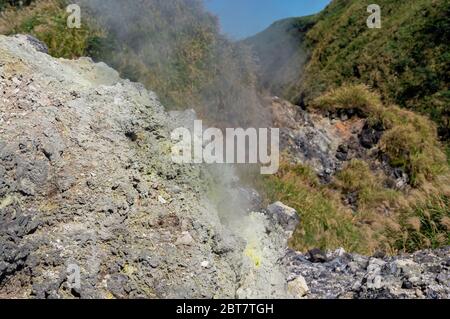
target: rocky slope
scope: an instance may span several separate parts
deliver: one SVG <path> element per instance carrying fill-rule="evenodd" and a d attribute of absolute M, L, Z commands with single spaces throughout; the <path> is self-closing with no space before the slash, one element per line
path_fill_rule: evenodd
<path fill-rule="evenodd" d="M 171 162 L 170 125 L 177 122 L 166 113 L 155 95 L 138 84 L 120 79 L 117 73 L 102 63 L 96 64 L 86 58 L 75 60 L 54 59 L 45 53 L 45 46 L 31 38 L 23 36 L 0 38 L 0 297 L 80 298 L 146 298 L 287 297 L 286 274 L 277 261 L 283 256 L 286 243 L 285 235 L 279 226 L 271 224 L 265 215 L 257 213 L 248 214 L 239 206 L 232 210 L 240 220 L 239 227 L 227 223 L 223 215 L 230 210 L 212 203 L 204 194 L 212 188 L 203 177 L 209 172 L 199 166 L 177 165 Z M 80 270 L 81 288 L 69 285 L 68 276 L 75 268 Z M 221 191 L 232 187 L 223 183 L 214 185 L 222 196 L 238 196 Z M 229 171 L 229 182 L 233 181 L 233 172 Z M 271 236 L 267 235 L 266 228 L 273 229 Z M 221 202 L 240 202 L 229 198 Z"/>
<path fill-rule="evenodd" d="M 290 252 L 286 258 L 291 277 L 290 288 L 307 298 L 322 299 L 355 299 L 450 299 L 450 247 L 442 249 L 433 251 L 422 251 L 414 254 L 391 257 L 379 255 L 368 257 L 347 253 L 341 249 L 334 252 L 325 253 L 317 250 L 305 254 Z"/>
<path fill-rule="evenodd" d="M 395 189 L 404 189 L 408 187 L 409 178 L 402 168 L 394 168 L 389 163 L 388 158 L 382 155 L 377 147 L 383 132 L 375 127 L 370 127 L 367 120 L 359 116 L 355 110 L 347 110 L 325 116 L 317 112 L 309 112 L 278 97 L 273 97 L 270 102 L 275 127 L 281 127 L 281 147 L 290 160 L 309 166 L 315 171 L 322 181 L 326 183 L 348 163 L 353 159 L 363 160 L 369 164 L 372 170 L 382 172 L 386 177 L 386 184 Z"/>
<path fill-rule="evenodd" d="M 166 113 L 155 95 L 138 84 L 120 78 L 116 72 L 102 63 L 95 64 L 90 59 L 68 60 L 51 58 L 41 43 L 27 36 L 0 37 L 0 298 L 181 298 L 404 298 L 449 298 L 449 249 L 421 252 L 411 256 L 368 258 L 339 251 L 327 254 L 315 250 L 306 255 L 287 250 L 287 239 L 299 221 L 296 212 L 278 202 L 263 210 L 258 194 L 241 186 L 232 167 L 205 167 L 173 164 L 170 158 L 171 149 L 170 130 L 178 126 L 190 127 L 196 115 L 193 111 Z M 339 166 L 339 160 L 332 157 L 342 143 L 356 134 L 332 134 L 335 124 L 305 117 L 303 121 L 292 121 L 289 106 L 276 99 L 273 106 L 284 108 L 275 118 L 286 127 L 286 145 L 304 155 L 324 177 Z M 311 157 L 304 152 L 307 147 L 294 141 L 308 141 L 308 131 L 317 137 L 310 141 Z M 70 274 L 75 270 L 80 269 L 80 287 L 72 285 Z"/>

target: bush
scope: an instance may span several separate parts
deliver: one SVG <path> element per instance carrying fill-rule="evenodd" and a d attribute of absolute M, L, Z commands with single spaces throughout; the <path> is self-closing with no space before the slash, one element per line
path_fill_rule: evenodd
<path fill-rule="evenodd" d="M 80 29 L 69 29 L 67 26 L 67 19 L 68 15 L 64 8 L 65 2 L 60 0 L 42 0 L 31 3 L 29 6 L 19 8 L 11 7 L 7 8 L 2 14 L 0 18 L 0 33 L 7 35 L 22 33 L 30 34 L 47 44 L 50 54 L 55 57 L 74 58 L 87 55 L 91 41 L 97 37 L 102 36 L 102 31 L 90 28 L 84 23 Z"/>
<path fill-rule="evenodd" d="M 426 181 L 433 181 L 435 177 L 445 173 L 448 169 L 447 164 L 446 157 L 437 141 L 437 136 L 432 137 L 419 130 L 415 125 L 410 123 L 400 126 L 395 126 L 384 134 L 380 143 L 380 147 L 389 157 L 392 165 L 396 167 L 403 167 L 410 176 L 412 186 L 420 186 Z"/>
<path fill-rule="evenodd" d="M 379 114 L 382 107 L 381 98 L 376 94 L 372 93 L 366 85 L 360 85 L 348 84 L 342 86 L 337 89 L 333 89 L 313 101 L 312 106 L 319 109 L 331 112 L 335 112 L 340 109 L 353 109 L 357 110 L 362 114 L 368 117 L 370 116 Z"/>
<path fill-rule="evenodd" d="M 361 160 L 353 159 L 335 176 L 334 185 L 337 189 L 345 195 L 352 194 L 357 194 L 357 204 L 359 212 L 365 212 L 367 217 L 371 219 L 378 214 L 376 209 L 382 205 L 392 206 L 400 194 L 396 191 L 385 187 L 384 178 L 382 174 L 377 174 L 372 171 L 367 163 Z"/>

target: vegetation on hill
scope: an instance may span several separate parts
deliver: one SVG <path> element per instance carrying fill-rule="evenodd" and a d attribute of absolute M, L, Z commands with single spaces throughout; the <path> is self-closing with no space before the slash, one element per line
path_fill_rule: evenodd
<path fill-rule="evenodd" d="M 318 184 L 297 165 L 286 164 L 278 175 L 267 178 L 260 183 L 260 187 L 272 201 L 281 198 L 299 211 L 303 221 L 293 240 L 294 247 L 303 250 L 319 246 L 324 249 L 337 247 L 340 243 L 348 249 L 363 252 L 385 251 L 393 253 L 399 251 L 412 251 L 423 248 L 431 248 L 450 244 L 449 169 L 449 148 L 440 144 L 439 137 L 448 142 L 450 135 L 449 81 L 450 67 L 450 2 L 444 0 L 378 1 L 382 11 L 382 29 L 369 29 L 366 24 L 368 16 L 367 6 L 373 2 L 356 0 L 334 0 L 324 11 L 313 17 L 287 19 L 276 23 L 261 33 L 246 40 L 264 65 L 262 87 L 303 107 L 323 114 L 338 113 L 340 109 L 357 109 L 360 116 L 367 118 L 368 123 L 383 130 L 383 136 L 377 146 L 378 150 L 388 157 L 392 166 L 401 168 L 409 175 L 412 188 L 406 192 L 386 188 L 383 174 L 374 170 L 363 160 L 351 160 L 329 185 Z M 357 194 L 356 212 L 342 204 L 342 198 Z M 274 69 L 282 70 L 286 76 L 282 82 Z M 354 238 L 358 243 L 349 244 L 348 238 Z M 288 56 L 282 47 L 288 47 Z M 295 70 L 290 73 L 284 70 Z"/>
<path fill-rule="evenodd" d="M 89 55 L 93 43 L 95 43 L 96 39 L 103 36 L 101 29 L 93 27 L 93 21 L 88 20 L 89 26 L 84 23 L 80 29 L 71 29 L 67 28 L 67 19 L 69 14 L 64 9 L 64 1 L 60 0 L 46 0 L 42 1 L 29 1 L 22 6 L 18 5 L 18 1 L 8 1 L 8 4 L 4 5 L 0 18 L 0 34 L 15 34 L 20 33 L 31 34 L 47 44 L 50 54 L 55 57 L 74 58 Z"/>
<path fill-rule="evenodd" d="M 435 125 L 426 118 L 407 110 L 401 109 L 394 105 L 384 106 L 380 96 L 370 91 L 366 85 L 344 85 L 339 88 L 330 91 L 312 102 L 312 106 L 322 111 L 335 111 L 348 108 L 357 109 L 359 114 L 363 114 L 373 126 L 380 126 L 385 130 L 380 143 L 380 148 L 390 159 L 392 166 L 403 168 L 411 178 L 412 186 L 419 186 L 426 181 L 431 181 L 437 176 L 447 171 L 447 159 L 442 146 L 439 142 Z"/>
<path fill-rule="evenodd" d="M 310 169 L 301 165 L 286 162 L 276 175 L 264 178 L 256 183 L 260 191 L 265 194 L 269 201 L 280 200 L 293 207 L 299 212 L 302 222 L 292 238 L 293 247 L 302 251 L 318 247 L 325 249 L 332 249 L 342 246 L 348 250 L 362 253 L 412 251 L 420 249 L 442 247 L 450 244 L 450 173 L 446 156 L 438 139 L 436 125 L 425 117 L 392 105 L 386 107 L 378 94 L 372 92 L 365 85 L 346 85 L 320 96 L 310 104 L 320 111 L 336 112 L 340 109 L 350 108 L 355 109 L 372 125 L 383 128 L 383 135 L 377 146 L 378 150 L 388 156 L 392 166 L 402 168 L 410 177 L 410 188 L 399 190 L 388 186 L 386 175 L 382 171 L 372 169 L 365 160 L 354 159 L 348 162 L 344 168 L 334 176 L 330 184 L 322 184 Z M 355 207 L 349 207 L 343 200 L 349 196 L 356 197 Z"/>
<path fill-rule="evenodd" d="M 265 31 L 243 41 L 247 45 L 251 46 L 254 51 L 258 53 L 257 57 L 259 66 L 258 73 L 258 80 L 260 87 L 274 94 L 282 96 L 288 96 L 295 95 L 297 89 L 295 85 L 301 71 L 304 67 L 307 60 L 307 50 L 305 38 L 308 30 L 315 24 L 316 16 L 309 16 L 300 18 L 290 18 L 278 21 Z"/>
<path fill-rule="evenodd" d="M 276 24 L 261 34 L 249 40 L 248 43 L 255 42 L 255 52 L 264 57 L 268 52 L 275 53 L 271 61 L 276 61 L 283 55 L 277 55 L 269 41 L 277 31 L 281 37 L 298 33 L 296 41 L 301 52 L 307 47 L 308 59 L 305 67 L 288 59 L 284 68 L 292 68 L 298 71 L 296 80 L 288 85 L 285 97 L 300 105 L 308 105 L 317 97 L 333 88 L 336 88 L 346 83 L 365 84 L 380 92 L 383 100 L 387 104 L 395 104 L 427 115 L 438 124 L 440 135 L 445 139 L 450 138 L 450 78 L 450 2 L 445 0 L 403 0 L 397 1 L 381 0 L 376 3 L 381 6 L 382 22 L 382 29 L 369 29 L 366 24 L 368 16 L 367 7 L 372 1 L 348 0 L 334 0 L 328 7 L 314 18 L 317 23 L 305 33 L 297 26 L 303 18 L 291 19 L 284 22 L 284 28 L 280 29 Z M 259 43 L 268 42 L 268 47 L 261 47 Z"/>

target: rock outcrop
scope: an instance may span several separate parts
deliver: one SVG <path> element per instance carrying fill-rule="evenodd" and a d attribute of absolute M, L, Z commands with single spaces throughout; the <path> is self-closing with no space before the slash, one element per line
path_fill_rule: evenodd
<path fill-rule="evenodd" d="M 331 181 L 333 176 L 343 168 L 349 162 L 353 159 L 363 160 L 368 163 L 372 169 L 386 176 L 386 183 L 396 189 L 406 190 L 410 181 L 408 176 L 402 169 L 391 167 L 388 158 L 379 151 L 377 144 L 384 132 L 382 127 L 372 127 L 368 125 L 367 120 L 359 115 L 357 109 L 342 110 L 335 114 L 329 114 L 329 116 L 308 112 L 278 97 L 274 97 L 269 102 L 271 106 L 274 119 L 274 125 L 281 128 L 281 147 L 292 160 L 309 166 L 316 172 L 322 182 L 327 183 Z"/>
<path fill-rule="evenodd" d="M 211 188 L 207 181 L 208 170 L 200 166 L 174 164 L 171 160 L 170 128 L 175 121 L 165 112 L 154 93 L 148 91 L 141 85 L 120 78 L 117 72 L 102 63 L 95 64 L 88 57 L 77 60 L 54 59 L 45 53 L 45 48 L 36 40 L 27 36 L 8 37 L 0 36 L 0 298 L 232 298 L 237 297 L 278 298 L 287 296 L 287 280 L 280 261 L 286 245 L 284 232 L 272 225 L 264 214 L 252 213 L 234 206 L 234 213 L 241 218 L 238 228 L 225 221 L 229 206 L 220 207 L 204 196 Z M 222 192 L 228 186 L 222 183 L 217 189 L 223 202 L 240 202 L 223 196 L 238 196 Z M 272 229 L 271 237 L 267 235 L 267 227 Z"/>

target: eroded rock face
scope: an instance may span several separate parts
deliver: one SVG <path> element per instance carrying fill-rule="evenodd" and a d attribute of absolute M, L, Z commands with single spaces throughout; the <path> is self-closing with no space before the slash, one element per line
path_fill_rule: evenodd
<path fill-rule="evenodd" d="M 208 185 L 201 176 L 207 174 L 202 167 L 174 164 L 171 160 L 170 128 L 174 121 L 165 112 L 154 93 L 148 91 L 141 85 L 120 79 L 117 72 L 101 63 L 97 64 L 86 58 L 73 61 L 50 58 L 34 40 L 26 36 L 14 37 L 0 36 L 0 297 L 17 298 L 224 298 L 245 297 L 266 298 L 287 296 L 287 283 L 284 271 L 275 264 L 284 253 L 285 238 L 283 232 L 274 228 L 262 214 L 243 212 L 241 228 L 233 228 L 205 195 L 209 191 Z M 81 286 L 73 285 L 71 274 L 79 269 Z M 267 227 L 278 233 L 274 240 L 266 234 Z M 249 232 L 250 220 L 258 226 L 257 231 Z M 274 280 L 262 281 L 269 274 Z"/>
<path fill-rule="evenodd" d="M 386 183 L 389 188 L 403 190 L 408 189 L 410 180 L 408 176 L 402 169 L 391 167 L 389 159 L 378 148 L 378 144 L 384 132 L 382 125 L 371 126 L 357 109 L 340 110 L 335 114 L 322 115 L 308 112 L 282 99 L 276 97 L 268 101 L 272 109 L 275 127 L 281 127 L 281 148 L 289 155 L 289 159 L 293 162 L 309 166 L 315 171 L 322 182 L 327 183 L 331 181 L 334 175 L 342 169 L 353 159 L 365 160 L 373 170 L 386 176 Z M 352 207 L 351 198 L 349 203 Z"/>

